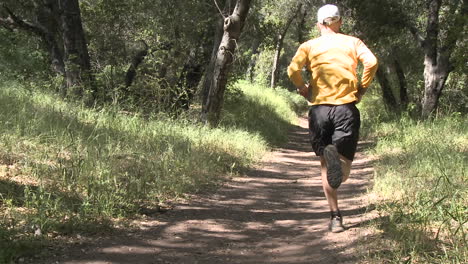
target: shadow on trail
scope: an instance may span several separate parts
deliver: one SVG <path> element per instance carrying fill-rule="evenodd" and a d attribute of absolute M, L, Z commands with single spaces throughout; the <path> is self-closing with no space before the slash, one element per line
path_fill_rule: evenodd
<path fill-rule="evenodd" d="M 356 240 L 345 239 L 356 233 L 356 229 L 360 227 L 361 215 L 367 211 L 359 197 L 364 193 L 368 185 L 368 181 L 373 172 L 370 163 L 358 152 L 350 181 L 341 185 L 339 193 L 342 211 L 349 229 L 342 234 L 330 234 L 327 230 L 329 213 L 327 204 L 322 191 L 318 158 L 310 150 L 306 128 L 303 124 L 294 128 L 290 136 L 290 143 L 274 152 L 261 167 L 250 171 L 243 177 L 236 178 L 221 188 L 214 194 L 195 198 L 188 203 L 177 205 L 173 210 L 161 215 L 156 215 L 140 223 L 140 230 L 127 234 L 117 234 L 112 237 L 103 238 L 66 253 L 59 263 L 244 263 L 355 263 L 358 258 L 346 251 L 355 247 Z"/>

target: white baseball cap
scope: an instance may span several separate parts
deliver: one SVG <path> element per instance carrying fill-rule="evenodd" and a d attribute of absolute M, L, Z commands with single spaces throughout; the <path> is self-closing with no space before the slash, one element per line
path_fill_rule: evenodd
<path fill-rule="evenodd" d="M 328 18 L 331 18 L 331 20 L 328 24 L 332 24 L 337 21 L 340 20 L 340 13 L 338 7 L 334 5 L 328 4 L 323 6 L 318 10 L 317 17 L 317 19 L 319 23 L 324 24 L 324 20 Z"/>

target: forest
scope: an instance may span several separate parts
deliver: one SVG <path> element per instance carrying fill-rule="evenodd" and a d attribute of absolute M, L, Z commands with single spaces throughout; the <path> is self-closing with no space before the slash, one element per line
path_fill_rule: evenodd
<path fill-rule="evenodd" d="M 46 247 L 80 234 L 95 234 L 109 232 L 148 212 L 168 211 L 170 202 L 198 192 L 212 192 L 230 177 L 235 177 L 252 168 L 272 149 L 283 145 L 288 141 L 287 134 L 298 118 L 306 115 L 307 105 L 287 76 L 287 67 L 300 44 L 321 34 L 316 27 L 317 9 L 324 4 L 335 4 L 340 7 L 343 19 L 342 33 L 360 38 L 378 58 L 379 65 L 374 81 L 359 107 L 362 115 L 361 139 L 372 142 L 364 151 L 373 158 L 375 171 L 369 191 L 379 197 L 372 206 L 383 216 L 369 223 L 382 236 L 376 235 L 369 246 L 376 249 L 362 257 L 362 263 L 467 263 L 466 231 L 468 196 L 467 180 L 468 148 L 467 28 L 468 8 L 464 0 L 173 0 L 0 0 L 0 263 L 18 263 L 37 256 Z M 384 250 L 391 243 L 393 250 Z"/>

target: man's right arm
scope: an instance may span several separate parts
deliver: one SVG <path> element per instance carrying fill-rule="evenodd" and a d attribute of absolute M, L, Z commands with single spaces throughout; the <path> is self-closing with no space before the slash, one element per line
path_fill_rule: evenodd
<path fill-rule="evenodd" d="M 308 85 L 306 85 L 302 77 L 301 73 L 303 68 L 307 61 L 307 47 L 305 43 L 303 43 L 298 49 L 290 64 L 288 68 L 288 75 L 291 80 L 296 87 L 298 91 L 302 96 L 306 97 L 307 95 L 308 89 Z"/>

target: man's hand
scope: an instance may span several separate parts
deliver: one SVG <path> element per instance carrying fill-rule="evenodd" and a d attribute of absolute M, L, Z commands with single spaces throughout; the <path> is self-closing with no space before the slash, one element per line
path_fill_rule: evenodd
<path fill-rule="evenodd" d="M 361 84 L 358 85 L 358 90 L 357 95 L 356 93 L 357 99 L 356 104 L 360 103 L 364 94 L 366 93 L 367 89 L 368 88 L 363 88 Z"/>
<path fill-rule="evenodd" d="M 309 93 L 309 86 L 310 85 L 306 84 L 301 87 L 297 87 L 296 89 L 299 94 L 307 99 L 308 99 L 307 97 Z"/>

